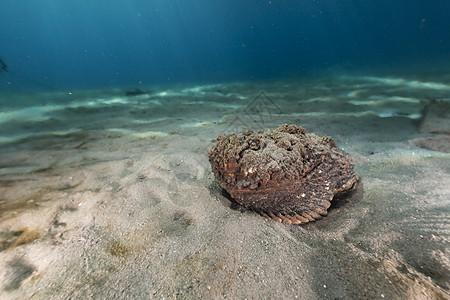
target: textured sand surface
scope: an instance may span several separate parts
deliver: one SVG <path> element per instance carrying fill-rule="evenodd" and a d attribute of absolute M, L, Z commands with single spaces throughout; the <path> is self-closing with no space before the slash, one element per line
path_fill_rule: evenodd
<path fill-rule="evenodd" d="M 0 160 L 0 299 L 67 299 L 71 298 L 176 299 L 248 299 L 255 298 L 280 299 L 450 299 L 450 154 L 415 147 L 410 141 L 428 136 L 419 128 L 430 128 L 433 117 L 419 118 L 410 117 L 423 109 L 418 91 L 406 106 L 398 106 L 394 100 L 373 106 L 370 100 L 396 97 L 411 98 L 410 88 L 386 85 L 378 95 L 380 82 L 371 78 L 362 89 L 360 83 L 313 82 L 217 87 L 189 91 L 175 95 L 128 99 L 126 103 L 111 101 L 95 109 L 84 103 L 70 108 L 47 109 L 42 120 L 33 120 L 27 131 L 26 124 L 8 125 L 34 134 L 14 141 L 4 128 L 3 135 L 12 141 L 3 145 Z M 331 135 L 338 145 L 352 156 L 362 184 L 347 198 L 334 200 L 328 216 L 321 220 L 301 226 L 280 224 L 236 207 L 224 195 L 214 179 L 206 154 L 216 136 L 233 128 L 260 125 L 275 127 L 282 123 L 297 123 L 313 133 Z M 269 98 L 255 106 L 248 105 L 263 89 Z M 53 126 L 59 130 L 78 129 L 64 134 L 48 133 Z M 441 90 L 419 90 L 440 96 Z M 382 116 L 389 109 L 391 116 Z"/>

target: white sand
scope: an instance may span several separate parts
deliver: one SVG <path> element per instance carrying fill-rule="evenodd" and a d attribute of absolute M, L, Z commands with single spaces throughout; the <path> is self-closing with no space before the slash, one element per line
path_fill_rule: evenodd
<path fill-rule="evenodd" d="M 415 138 L 436 137 L 427 129 L 436 117 L 428 115 L 421 121 L 422 100 L 432 97 L 445 100 L 446 84 L 404 80 L 369 77 L 311 81 L 218 85 L 156 92 L 152 95 L 126 98 L 120 95 L 105 96 L 102 101 L 77 99 L 69 103 L 41 107 L 41 117 L 5 122 L 1 130 L 3 141 L 0 156 L 0 299 L 67 299 L 72 298 L 197 299 L 202 298 L 257 299 L 445 299 L 450 297 L 450 158 L 450 154 L 417 148 L 409 142 Z M 268 221 L 256 214 L 235 208 L 222 194 L 211 172 L 206 153 L 217 135 L 234 130 L 263 127 L 274 127 L 282 123 L 296 123 L 317 134 L 331 135 L 339 145 L 353 157 L 361 183 L 349 197 L 335 201 L 326 219 L 302 226 L 286 225 Z M 248 106 L 263 89 L 268 97 Z M 24 115 L 30 110 L 15 108 L 5 112 Z"/>

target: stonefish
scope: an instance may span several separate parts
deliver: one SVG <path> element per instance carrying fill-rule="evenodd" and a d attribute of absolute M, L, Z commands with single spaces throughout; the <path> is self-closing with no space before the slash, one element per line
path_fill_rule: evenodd
<path fill-rule="evenodd" d="M 336 195 L 352 189 L 358 181 L 358 176 L 355 172 L 349 155 L 337 147 L 333 139 L 327 136 L 320 137 L 312 133 L 307 133 L 304 128 L 285 124 L 276 129 L 268 129 L 255 133 L 249 130 L 241 135 L 221 135 L 217 137 L 217 143 L 209 149 L 208 156 L 216 179 L 222 188 L 226 190 L 235 201 L 246 208 L 254 211 L 267 218 L 280 222 L 291 224 L 300 224 L 316 220 L 326 215 L 333 199 Z"/>

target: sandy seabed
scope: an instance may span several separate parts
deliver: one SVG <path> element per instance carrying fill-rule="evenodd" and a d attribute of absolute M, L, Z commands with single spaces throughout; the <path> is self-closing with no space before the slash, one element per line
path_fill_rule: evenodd
<path fill-rule="evenodd" d="M 450 82 L 366 76 L 181 87 L 166 88 L 135 96 L 124 96 L 124 91 L 75 91 L 67 102 L 62 94 L 35 94 L 37 106 L 4 106 L 0 116 L 0 299 L 76 299 L 80 298 L 123 299 L 450 299 L 450 97 Z M 351 155 L 361 180 L 357 188 L 345 198 L 334 200 L 326 218 L 306 225 L 286 225 L 267 220 L 232 203 L 216 184 L 207 157 L 207 151 L 219 134 L 277 126 L 283 123 L 297 124 L 316 134 L 332 136 L 338 145 Z"/>

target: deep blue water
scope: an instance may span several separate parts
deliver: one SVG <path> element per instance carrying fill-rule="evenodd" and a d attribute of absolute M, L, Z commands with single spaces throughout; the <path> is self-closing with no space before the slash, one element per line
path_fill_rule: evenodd
<path fill-rule="evenodd" d="M 62 89 L 146 85 L 166 83 L 190 83 L 264 79 L 299 76 L 327 70 L 355 71 L 402 68 L 406 66 L 418 69 L 441 68 L 450 62 L 450 0 L 330 0 L 324 1 L 302 0 L 243 1 L 221 0 L 129 0 L 125 1 L 109 0 L 1 0 L 0 5 L 0 57 L 8 64 L 9 70 L 27 78 Z M 8 91 L 43 88 L 35 84 L 3 71 L 0 75 L 0 91 Z"/>

